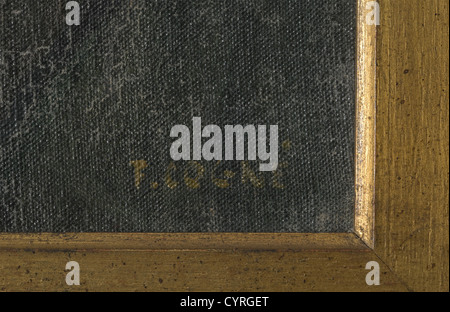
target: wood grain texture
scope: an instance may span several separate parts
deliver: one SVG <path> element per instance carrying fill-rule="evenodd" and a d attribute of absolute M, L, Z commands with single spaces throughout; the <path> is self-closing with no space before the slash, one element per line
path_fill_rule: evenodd
<path fill-rule="evenodd" d="M 120 235 L 104 234 L 88 238 L 82 234 L 58 235 L 53 234 L 35 235 L 0 235 L 0 291 L 44 290 L 101 291 L 323 291 L 448 291 L 449 275 L 448 190 L 449 186 L 448 71 L 448 0 L 382 0 L 382 20 L 377 41 L 377 120 L 376 197 L 375 250 L 365 248 L 355 236 L 346 235 L 316 236 L 255 236 L 251 234 L 228 236 L 224 234 L 213 239 L 207 235 L 195 238 L 181 235 L 170 240 L 165 235 L 150 237 L 137 234 L 120 240 Z M 380 261 L 382 272 L 381 287 L 370 287 L 365 284 L 365 264 L 370 261 Z M 72 260 L 80 262 L 82 286 L 78 287 L 65 286 L 65 263 Z M 181 245 L 190 250 L 182 250 Z"/>
<path fill-rule="evenodd" d="M 53 234 L 45 233 L 43 234 L 0 234 L 0 251 L 24 250 L 55 251 L 114 251 L 137 250 L 141 251 L 160 250 L 197 250 L 212 251 L 216 250 L 249 251 L 280 251 L 321 250 L 333 251 L 337 250 L 346 251 L 366 250 L 367 246 L 353 233 L 317 234 L 276 234 L 238 233 L 162 234 L 118 233 L 103 233 Z"/>
<path fill-rule="evenodd" d="M 382 25 L 379 29 L 378 46 L 378 82 L 376 188 L 376 252 L 411 290 L 420 291 L 449 291 L 449 122 L 449 58 L 449 2 L 445 0 L 385 0 L 381 2 L 382 8 Z"/>
<path fill-rule="evenodd" d="M 382 285 L 378 287 L 368 287 L 365 282 L 366 273 L 365 264 L 375 259 L 373 253 L 369 251 L 333 252 L 324 251 L 292 252 L 231 252 L 198 251 L 132 252 L 123 251 L 111 252 L 44 252 L 19 251 L 15 252 L 0 253 L 0 290 L 7 291 L 171 291 L 296 291 L 405 291 L 406 289 L 384 264 L 381 268 Z M 65 284 L 65 263 L 73 260 L 79 262 L 81 270 L 81 286 L 70 287 Z"/>

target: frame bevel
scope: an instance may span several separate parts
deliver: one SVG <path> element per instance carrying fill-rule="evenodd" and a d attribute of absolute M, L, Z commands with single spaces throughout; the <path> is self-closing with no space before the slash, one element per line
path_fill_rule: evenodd
<path fill-rule="evenodd" d="M 375 25 L 368 25 L 366 22 L 366 5 L 371 1 L 365 0 L 358 0 L 357 29 L 357 80 L 356 115 L 356 145 L 355 188 L 356 197 L 355 204 L 355 234 L 358 235 L 367 246 L 373 249 L 375 242 L 375 206 L 375 162 L 376 130 L 376 37 L 377 31 Z"/>
<path fill-rule="evenodd" d="M 163 249 L 172 250 L 225 250 L 229 249 L 244 250 L 358 250 L 374 247 L 374 181 L 375 121 L 376 41 L 376 26 L 366 25 L 366 5 L 370 0 L 357 0 L 357 31 L 356 114 L 356 121 L 355 202 L 355 220 L 354 233 L 320 234 L 270 234 L 216 233 L 147 234 L 117 233 L 82 233 L 54 234 L 50 233 L 34 234 L 0 234 L 0 249 L 15 250 L 25 249 L 46 250 L 159 250 Z"/>

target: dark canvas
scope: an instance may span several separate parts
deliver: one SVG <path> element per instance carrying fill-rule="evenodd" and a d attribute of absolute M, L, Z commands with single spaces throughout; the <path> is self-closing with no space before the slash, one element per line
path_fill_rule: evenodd
<path fill-rule="evenodd" d="M 354 213 L 355 39 L 356 0 L 115 0 L 81 0 L 81 26 L 67 26 L 65 20 L 65 1 L 26 1 L 0 0 L 0 232 L 346 232 L 352 230 Z M 176 124 L 191 125 L 193 117 L 201 117 L 203 125 L 279 125 L 280 161 L 279 172 L 259 173 L 258 162 L 173 162 L 169 152 L 171 144 L 170 129 Z M 146 165 L 137 181 L 134 168 Z"/>

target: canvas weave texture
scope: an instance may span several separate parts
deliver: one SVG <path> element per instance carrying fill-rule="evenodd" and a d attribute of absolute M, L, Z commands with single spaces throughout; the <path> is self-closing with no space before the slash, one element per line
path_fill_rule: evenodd
<path fill-rule="evenodd" d="M 354 217 L 356 0 L 79 0 L 81 17 L 79 26 L 67 26 L 65 1 L 0 0 L 0 232 L 272 232 L 350 232 L 353 228 Z M 279 125 L 279 166 L 277 172 L 259 172 L 259 161 L 172 161 L 170 129 L 177 124 L 191 126 L 193 117 L 202 117 L 202 125 Z"/>

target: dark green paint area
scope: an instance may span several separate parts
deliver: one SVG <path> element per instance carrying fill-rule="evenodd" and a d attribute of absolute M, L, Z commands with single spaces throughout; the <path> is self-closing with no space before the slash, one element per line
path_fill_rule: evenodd
<path fill-rule="evenodd" d="M 269 0 L 131 1 L 81 0 L 81 26 L 65 25 L 65 1 L 0 1 L 0 232 L 347 232 L 352 230 L 354 213 L 355 52 L 356 0 Z M 249 162 L 246 172 L 241 162 L 199 162 L 203 172 L 196 185 L 185 178 L 196 178 L 199 167 L 187 162 L 172 164 L 169 152 L 171 144 L 170 129 L 177 124 L 191 125 L 193 117 L 201 117 L 204 125 L 279 125 L 280 171 L 276 173 L 258 173 L 258 162 Z M 130 162 L 144 159 L 148 165 L 137 189 L 134 169 Z M 218 180 L 228 179 L 228 188 L 218 187 Z"/>

